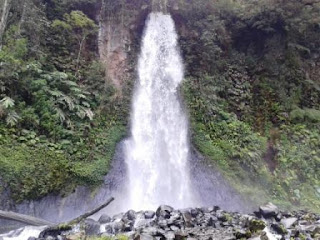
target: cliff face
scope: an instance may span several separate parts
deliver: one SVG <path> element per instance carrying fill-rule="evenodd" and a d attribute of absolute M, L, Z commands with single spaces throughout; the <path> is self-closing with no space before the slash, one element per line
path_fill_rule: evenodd
<path fill-rule="evenodd" d="M 129 80 L 133 78 L 136 59 L 137 58 L 139 41 L 137 40 L 141 37 L 144 24 L 146 18 L 151 9 L 151 4 L 146 1 L 136 1 L 133 5 L 132 1 L 121 1 L 117 4 L 113 3 L 110 1 L 103 1 L 101 7 L 99 18 L 99 55 L 101 60 L 106 68 L 106 74 L 107 80 L 113 83 L 117 90 L 115 95 L 122 96 L 123 89 Z"/>
<path fill-rule="evenodd" d="M 272 195 L 275 199 L 296 204 L 308 205 L 312 202 L 318 202 L 317 191 L 319 183 L 317 161 L 319 153 L 317 144 L 314 139 L 319 139 L 319 67 L 320 63 L 319 42 L 319 17 L 316 13 L 319 8 L 319 1 L 313 0 L 298 3 L 269 0 L 257 4 L 252 1 L 245 2 L 223 1 L 140 1 L 106 1 L 102 2 L 99 15 L 99 54 L 107 73 L 107 81 L 112 83 L 116 89 L 116 97 L 124 97 L 129 104 L 135 78 L 135 69 L 139 52 L 140 42 L 146 18 L 151 11 L 160 11 L 169 12 L 174 18 L 179 36 L 181 50 L 186 66 L 186 80 L 183 87 L 185 101 L 189 108 L 193 143 L 211 161 L 216 164 L 229 176 L 239 182 L 246 182 L 247 186 L 255 185 L 258 189 L 265 188 L 262 194 Z M 304 183 L 313 190 L 304 193 L 308 197 L 302 198 L 301 193 Z M 241 186 L 240 190 L 252 195 L 251 190 Z M 300 155 L 299 160 L 295 160 L 295 155 Z M 301 170 L 296 166 L 304 166 Z M 298 145 L 303 148 L 296 150 Z M 311 132 L 316 132 L 314 137 Z"/>
<path fill-rule="evenodd" d="M 143 30 L 146 18 L 151 11 L 176 12 L 179 10 L 180 6 L 184 6 L 183 1 L 163 0 L 139 0 L 134 2 L 126 0 L 116 2 L 108 0 L 101 1 L 101 4 L 99 14 L 97 18 L 99 22 L 99 35 L 98 39 L 99 53 L 100 58 L 106 68 L 107 80 L 113 84 L 117 90 L 115 95 L 122 96 L 123 92 L 123 89 L 129 81 L 133 79 L 135 75 L 135 65 L 137 57 L 139 53 L 140 40 L 143 33 Z"/>

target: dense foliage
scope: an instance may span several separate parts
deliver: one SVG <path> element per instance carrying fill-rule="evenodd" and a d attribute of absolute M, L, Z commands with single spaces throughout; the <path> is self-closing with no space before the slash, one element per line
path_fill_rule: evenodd
<path fill-rule="evenodd" d="M 183 86 L 184 97 L 189 110 L 193 144 L 212 162 L 217 164 L 235 187 L 259 201 L 272 200 L 287 205 L 320 209 L 320 17 L 320 3 L 316 0 L 213 0 L 169 1 L 169 8 L 177 24 L 182 52 L 186 65 L 186 80 Z M 10 190 L 16 200 L 36 198 L 52 193 L 72 190 L 76 184 L 98 184 L 107 170 L 117 142 L 124 136 L 127 123 L 129 94 L 125 94 L 122 100 L 116 97 L 115 90 L 106 79 L 105 71 L 98 58 L 98 10 L 105 17 L 113 18 L 127 29 L 137 24 L 128 49 L 136 49 L 128 53 L 132 69 L 136 63 L 134 59 L 139 47 L 144 21 L 151 1 L 145 0 L 134 1 L 58 0 L 0 0 L 1 11 L 0 40 L 0 190 Z M 133 11 L 141 12 L 133 23 Z M 123 87 L 132 88 L 132 80 Z"/>
<path fill-rule="evenodd" d="M 260 196 L 262 201 L 269 199 L 283 203 L 310 207 L 314 210 L 320 208 L 320 91 L 320 40 L 320 3 L 316 1 L 289 1 L 267 0 L 258 2 L 253 0 L 243 1 L 197 1 L 197 7 L 192 3 L 185 3 L 183 13 L 177 13 L 176 17 L 181 33 L 181 44 L 189 76 L 184 86 L 185 97 L 190 110 L 194 142 L 200 151 L 218 164 L 237 188 L 254 196 Z"/>
<path fill-rule="evenodd" d="M 0 181 L 0 190 L 10 190 L 14 199 L 19 200 L 37 198 L 53 192 L 59 192 L 64 189 L 71 190 L 78 184 L 98 184 L 107 172 L 117 142 L 124 136 L 126 120 L 121 112 L 122 110 L 112 97 L 114 93 L 113 87 L 106 80 L 104 68 L 97 59 L 97 44 L 98 26 L 94 19 L 89 17 L 95 7 L 96 1 L 68 1 L 12 0 L 10 7 L 5 31 L 2 40 L 0 54 L 0 167 L 1 174 Z"/>

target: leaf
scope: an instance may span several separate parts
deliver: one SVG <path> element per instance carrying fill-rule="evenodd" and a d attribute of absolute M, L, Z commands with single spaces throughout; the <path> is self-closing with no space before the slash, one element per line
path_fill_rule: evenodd
<path fill-rule="evenodd" d="M 57 115 L 62 123 L 63 122 L 64 122 L 66 118 L 65 114 L 64 113 L 60 108 L 56 107 L 55 106 L 55 110 L 57 114 Z"/>
<path fill-rule="evenodd" d="M 64 80 L 66 81 L 61 81 L 64 83 L 69 86 L 76 87 L 78 88 L 78 84 L 75 82 L 68 80 Z"/>
<path fill-rule="evenodd" d="M 87 117 L 91 120 L 93 120 L 94 113 L 93 113 L 91 109 L 80 106 L 78 106 L 78 110 L 77 114 L 81 119 L 85 119 L 83 118 Z"/>
<path fill-rule="evenodd" d="M 75 107 L 74 102 L 72 98 L 68 96 L 63 96 L 59 98 L 58 101 L 59 102 L 63 104 L 66 103 L 69 109 L 69 110 L 73 110 Z"/>
<path fill-rule="evenodd" d="M 64 96 L 64 95 L 61 91 L 57 90 L 48 90 L 48 94 L 49 92 L 52 96 L 59 97 Z"/>
<path fill-rule="evenodd" d="M 5 107 L 4 108 L 8 109 L 9 108 L 14 106 L 15 104 L 13 99 L 9 97 L 7 97 L 7 96 L 3 98 L 0 102 L 1 105 Z"/>
<path fill-rule="evenodd" d="M 18 121 L 20 118 L 20 116 L 14 111 L 10 111 L 7 116 L 6 119 L 6 123 L 11 126 L 15 126 Z"/>

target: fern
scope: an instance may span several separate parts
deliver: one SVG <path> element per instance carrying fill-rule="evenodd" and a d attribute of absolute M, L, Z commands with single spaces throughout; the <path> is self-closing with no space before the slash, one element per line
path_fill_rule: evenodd
<path fill-rule="evenodd" d="M 75 107 L 74 101 L 73 98 L 65 95 L 61 96 L 57 101 L 59 103 L 61 103 L 65 105 L 65 104 L 67 105 L 69 110 L 72 111 Z"/>
<path fill-rule="evenodd" d="M 20 117 L 15 111 L 12 111 L 8 112 L 6 119 L 6 121 L 7 125 L 14 126 L 16 125 L 20 118 Z"/>
<path fill-rule="evenodd" d="M 0 104 L 5 108 L 7 109 L 13 107 L 15 104 L 14 100 L 11 98 L 7 96 L 5 97 L 1 100 L 0 99 Z"/>
<path fill-rule="evenodd" d="M 65 95 L 61 92 L 62 91 L 57 90 L 48 90 L 48 93 L 53 96 L 56 97 L 60 97 Z"/>
<path fill-rule="evenodd" d="M 87 117 L 91 120 L 93 120 L 94 113 L 93 113 L 91 109 L 83 107 L 84 106 L 78 106 L 78 110 L 76 114 L 82 119 L 85 119 L 83 118 Z"/>
<path fill-rule="evenodd" d="M 55 107 L 54 110 L 56 111 L 58 118 L 59 116 L 60 122 L 62 122 L 63 123 L 66 119 L 65 113 L 58 107 Z"/>

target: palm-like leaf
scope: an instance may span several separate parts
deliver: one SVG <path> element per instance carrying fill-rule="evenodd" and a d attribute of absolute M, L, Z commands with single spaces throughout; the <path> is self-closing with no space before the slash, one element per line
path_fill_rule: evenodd
<path fill-rule="evenodd" d="M 55 107 L 54 110 L 55 110 L 57 115 L 62 123 L 64 122 L 66 118 L 65 114 L 59 107 Z"/>
<path fill-rule="evenodd" d="M 67 105 L 69 110 L 71 111 L 75 108 L 74 99 L 71 97 L 65 95 L 61 96 L 58 100 L 58 103 L 61 103 L 65 105 L 65 104 Z"/>
<path fill-rule="evenodd" d="M 16 124 L 20 118 L 20 116 L 14 111 L 10 111 L 7 115 L 6 119 L 6 123 L 11 126 L 17 125 Z"/>
<path fill-rule="evenodd" d="M 0 99 L 0 104 L 5 108 L 7 109 L 14 106 L 15 104 L 13 99 L 7 96 L 5 97 L 1 100 Z"/>
<path fill-rule="evenodd" d="M 78 106 L 77 109 L 78 110 L 76 114 L 82 119 L 85 119 L 83 118 L 88 117 L 90 120 L 94 120 L 93 119 L 94 114 L 90 108 L 86 108 L 82 106 Z"/>
<path fill-rule="evenodd" d="M 61 92 L 62 91 L 57 90 L 48 90 L 48 93 L 53 96 L 56 97 L 60 97 L 65 95 Z"/>

